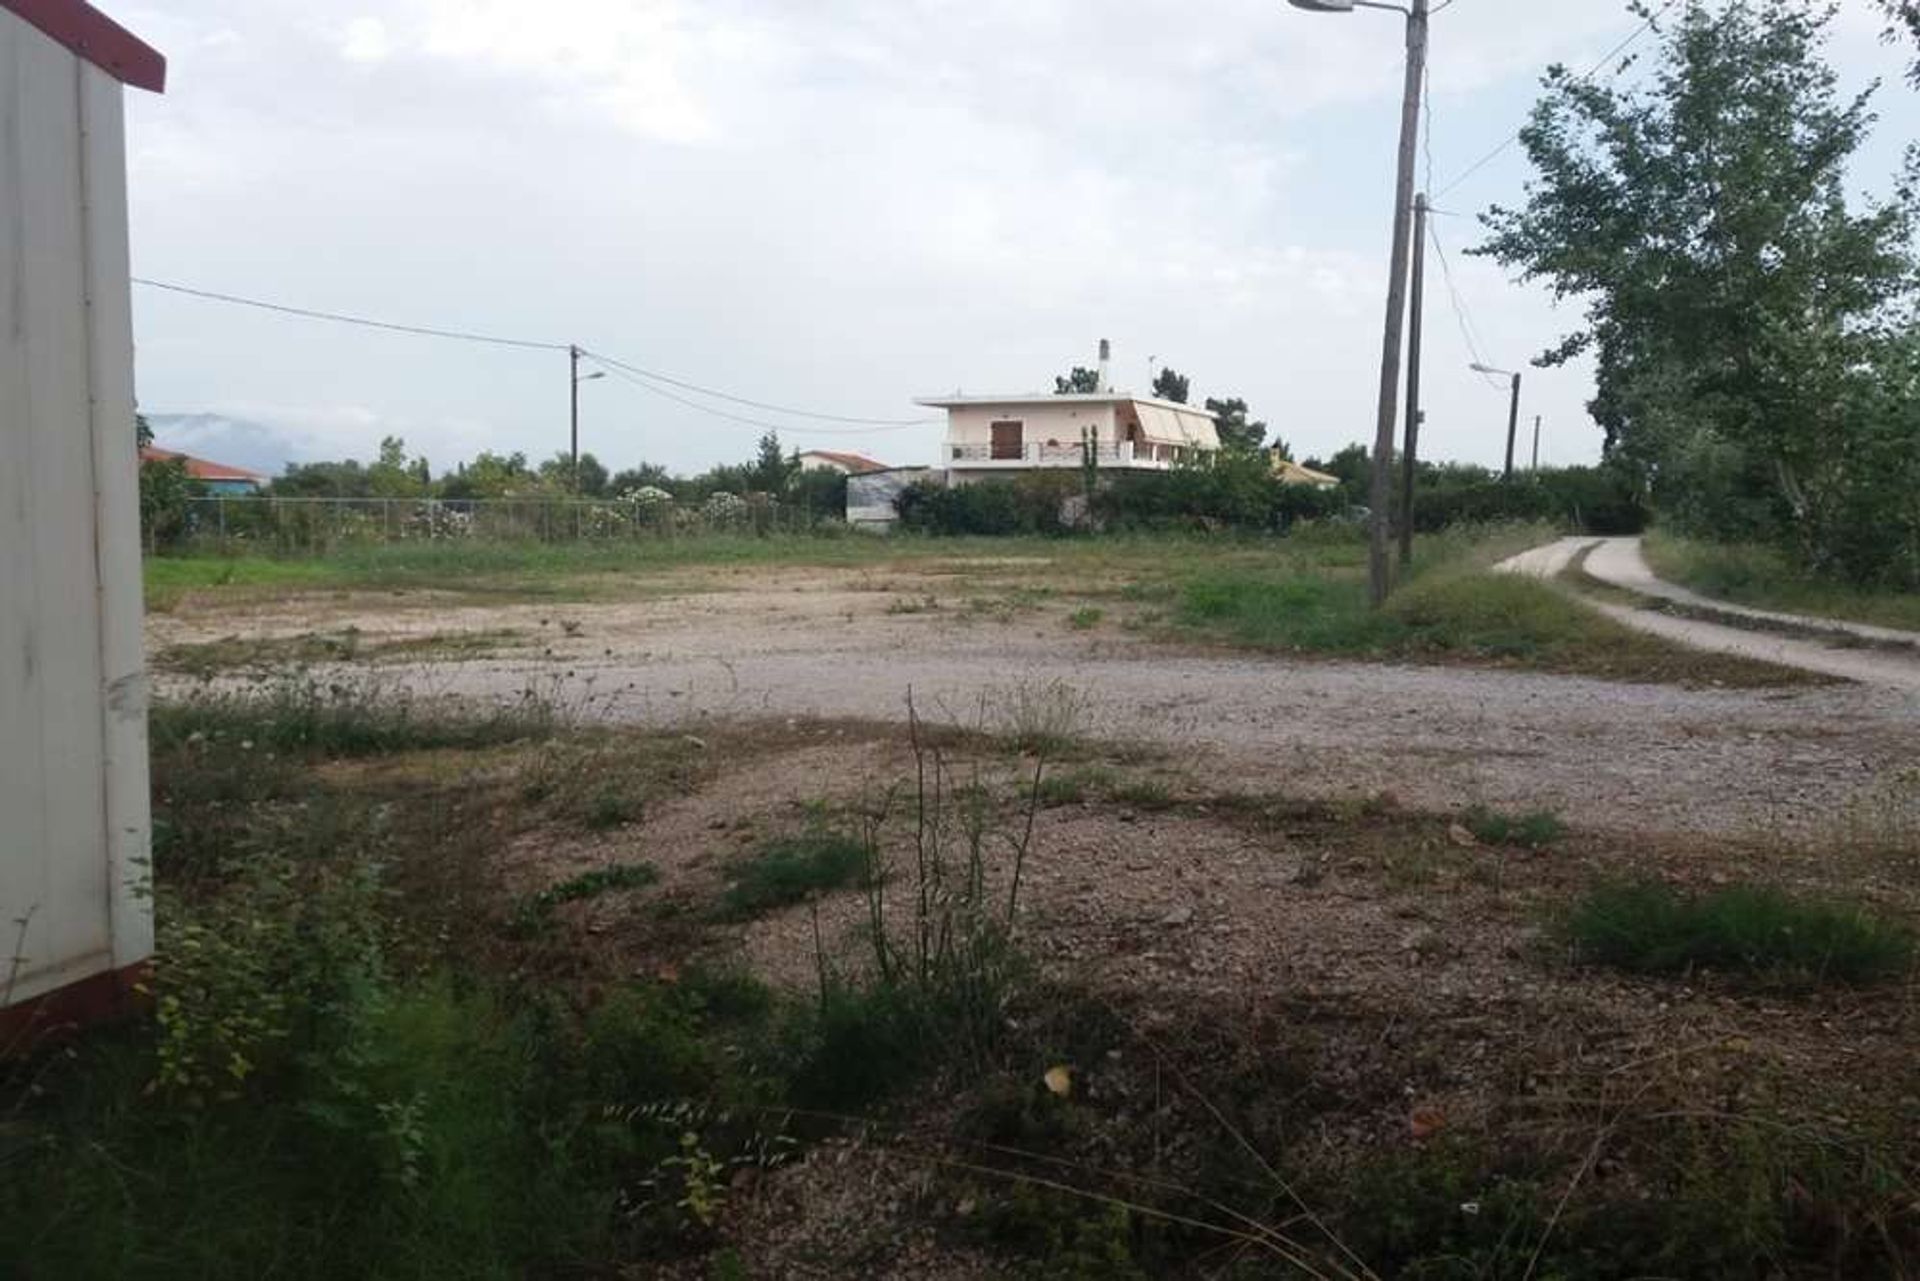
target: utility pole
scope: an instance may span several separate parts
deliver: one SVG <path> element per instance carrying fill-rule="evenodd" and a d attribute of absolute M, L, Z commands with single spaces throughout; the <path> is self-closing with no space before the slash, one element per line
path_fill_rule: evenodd
<path fill-rule="evenodd" d="M 1396 184 L 1388 300 L 1383 336 L 1382 363 L 1370 490 L 1369 599 L 1377 607 L 1384 603 L 1389 590 L 1389 530 L 1392 472 L 1403 335 L 1405 324 L 1420 97 L 1424 80 L 1428 42 L 1429 0 L 1413 0 L 1406 24 L 1406 66 Z"/>
<path fill-rule="evenodd" d="M 570 370 L 570 468 L 571 488 L 576 497 L 579 492 L 579 392 L 580 376 L 579 372 L 580 350 L 578 346 L 569 344 Z"/>
<path fill-rule="evenodd" d="M 1533 432 L 1532 455 L 1531 470 L 1536 473 L 1539 469 L 1539 449 L 1542 415 L 1536 415 Z"/>
<path fill-rule="evenodd" d="M 1513 478 L 1514 460 L 1522 376 L 1520 372 L 1514 372 L 1512 376 L 1510 406 L 1506 450 L 1504 478 L 1509 481 Z"/>
<path fill-rule="evenodd" d="M 1423 192 L 1415 197 L 1408 340 L 1407 398 L 1399 550 L 1401 573 L 1405 576 L 1411 565 L 1414 528 L 1414 510 L 1418 438 L 1424 415 L 1421 405 L 1421 389 L 1426 228 L 1429 209 L 1427 194 Z"/>

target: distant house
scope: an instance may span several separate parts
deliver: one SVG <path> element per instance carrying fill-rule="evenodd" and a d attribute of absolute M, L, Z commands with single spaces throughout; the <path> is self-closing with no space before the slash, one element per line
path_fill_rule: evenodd
<path fill-rule="evenodd" d="M 882 532 L 892 529 L 898 520 L 897 501 L 907 488 L 920 481 L 945 479 L 942 472 L 924 466 L 881 469 L 849 476 L 846 503 L 846 519 L 855 528 Z"/>
<path fill-rule="evenodd" d="M 1306 467 L 1282 456 L 1279 450 L 1269 450 L 1273 474 L 1284 484 L 1303 485 L 1321 489 L 1337 488 L 1341 482 L 1339 478 L 1330 474 Z"/>
<path fill-rule="evenodd" d="M 140 462 L 164 462 L 178 459 L 183 460 L 189 478 L 201 483 L 208 494 L 219 496 L 252 495 L 270 483 L 270 478 L 258 473 L 153 446 L 143 446 L 140 451 Z"/>
<path fill-rule="evenodd" d="M 851 476 L 855 476 L 888 470 L 887 464 L 857 453 L 827 450 L 809 450 L 797 454 L 800 467 L 803 471 L 828 470 Z"/>
<path fill-rule="evenodd" d="M 953 484 L 1049 469 L 1070 469 L 1084 466 L 1090 448 L 1099 468 L 1118 470 L 1164 470 L 1220 449 L 1215 414 L 1188 405 L 1123 392 L 1105 391 L 1081 394 L 929 397 L 915 403 L 947 411 L 947 429 L 940 460 Z"/>

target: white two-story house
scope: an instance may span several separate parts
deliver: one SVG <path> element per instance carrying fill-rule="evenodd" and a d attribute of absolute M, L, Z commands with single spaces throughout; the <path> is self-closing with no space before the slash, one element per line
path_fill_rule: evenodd
<path fill-rule="evenodd" d="M 1123 392 L 1107 391 L 1081 394 L 928 397 L 915 403 L 947 411 L 947 430 L 939 461 L 953 484 L 993 477 L 1008 478 L 1027 471 L 1083 467 L 1088 447 L 1093 447 L 1098 468 L 1122 470 L 1162 470 L 1220 448 L 1214 414 L 1188 405 Z"/>

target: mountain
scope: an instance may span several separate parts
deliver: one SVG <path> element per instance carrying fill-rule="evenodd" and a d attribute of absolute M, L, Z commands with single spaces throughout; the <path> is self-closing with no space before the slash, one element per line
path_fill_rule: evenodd
<path fill-rule="evenodd" d="M 281 476 L 289 462 L 308 461 L 315 456 L 307 442 L 264 424 L 207 413 L 146 415 L 158 446 L 273 477 Z"/>

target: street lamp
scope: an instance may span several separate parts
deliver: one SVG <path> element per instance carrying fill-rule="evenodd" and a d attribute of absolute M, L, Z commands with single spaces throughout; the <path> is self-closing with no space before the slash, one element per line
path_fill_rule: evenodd
<path fill-rule="evenodd" d="M 1388 525 L 1391 505 L 1392 469 L 1413 216 L 1415 155 L 1418 137 L 1420 96 L 1426 69 L 1430 0 L 1410 0 L 1411 7 L 1368 0 L 1288 0 L 1293 7 L 1317 13 L 1348 13 L 1356 8 L 1387 9 L 1406 15 L 1406 61 L 1386 319 L 1384 329 L 1376 433 L 1372 455 L 1369 533 L 1369 592 L 1375 607 L 1385 600 L 1389 583 Z"/>
<path fill-rule="evenodd" d="M 1510 407 L 1506 445 L 1504 479 L 1511 481 L 1514 469 L 1514 457 L 1519 409 L 1522 374 L 1518 371 L 1511 371 L 1495 368 L 1476 362 L 1470 366 L 1476 372 L 1490 375 L 1510 377 L 1511 381 Z"/>
<path fill-rule="evenodd" d="M 597 371 L 582 375 L 579 371 L 579 363 L 582 352 L 578 345 L 569 345 L 571 377 L 570 400 L 570 451 L 571 481 L 573 492 L 579 494 L 579 385 L 583 382 L 606 377 L 604 371 Z"/>

